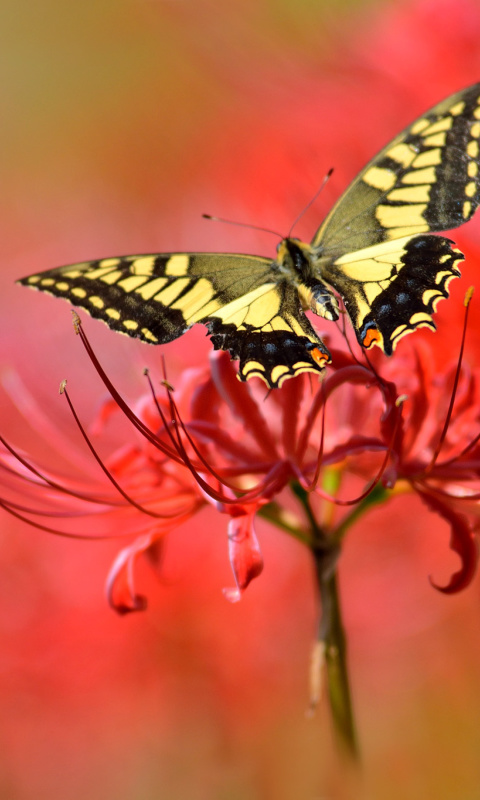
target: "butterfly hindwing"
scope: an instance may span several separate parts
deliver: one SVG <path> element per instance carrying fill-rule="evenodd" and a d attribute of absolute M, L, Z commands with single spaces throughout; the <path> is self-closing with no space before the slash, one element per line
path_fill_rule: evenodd
<path fill-rule="evenodd" d="M 379 244 L 340 258 L 328 269 L 324 270 L 325 278 L 342 297 L 360 345 L 367 348 L 374 344 L 380 346 L 390 356 L 402 337 L 420 327 L 435 328 L 431 315 L 435 310 L 439 300 L 448 297 L 448 285 L 453 278 L 461 276 L 456 266 L 464 257 L 459 250 L 450 246 L 454 243 L 444 237 L 420 234 L 386 243 Z"/>
<path fill-rule="evenodd" d="M 287 378 L 309 371 L 320 372 L 325 364 L 330 361 L 329 352 L 313 329 L 301 308 L 297 289 L 286 280 L 265 285 L 248 296 L 243 296 L 211 315 L 206 322 L 215 349 L 227 350 L 234 359 L 239 359 L 239 377 L 244 381 L 255 375 L 263 379 L 269 387 L 276 388 Z"/>

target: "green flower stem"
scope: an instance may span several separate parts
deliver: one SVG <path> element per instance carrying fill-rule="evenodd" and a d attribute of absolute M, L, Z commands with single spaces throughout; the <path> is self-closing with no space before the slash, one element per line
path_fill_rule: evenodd
<path fill-rule="evenodd" d="M 267 520 L 279 528 L 309 547 L 312 547 L 312 538 L 310 532 L 301 529 L 301 525 L 299 520 L 291 514 L 286 512 L 276 501 L 273 501 L 260 508 L 257 515 Z"/>
<path fill-rule="evenodd" d="M 358 750 L 347 666 L 346 639 L 342 620 L 337 578 L 337 565 L 340 552 L 340 544 L 331 535 L 327 535 L 317 523 L 311 506 L 309 494 L 298 484 L 293 484 L 292 490 L 303 506 L 311 528 L 312 541 L 311 548 L 313 556 L 321 609 L 318 630 L 318 641 L 322 644 L 328 693 L 334 727 L 338 738 L 345 752 L 353 758 L 358 758 Z"/>
<path fill-rule="evenodd" d="M 339 545 L 348 529 L 372 506 L 386 501 L 391 495 L 391 491 L 384 488 L 381 484 L 377 484 L 368 495 L 355 506 L 351 512 L 344 517 L 342 521 L 331 534 L 332 541 Z"/>
<path fill-rule="evenodd" d="M 321 612 L 318 630 L 318 639 L 323 643 L 327 686 L 334 727 L 339 741 L 348 754 L 354 758 L 358 758 L 358 749 L 348 675 L 346 639 L 342 620 L 338 586 L 336 565 L 338 554 L 330 549 L 326 550 L 319 547 L 313 551 L 321 605 Z"/>
<path fill-rule="evenodd" d="M 322 525 L 318 522 L 310 501 L 311 495 L 297 481 L 290 484 L 293 493 L 301 505 L 308 524 L 303 523 L 292 513 L 273 500 L 258 512 L 261 516 L 300 541 L 311 550 L 314 560 L 320 607 L 317 640 L 312 659 L 311 704 L 313 709 L 318 701 L 320 678 L 320 669 L 324 669 L 334 728 L 343 750 L 353 759 L 358 758 L 358 748 L 347 666 L 347 650 L 346 639 L 342 618 L 338 587 L 337 566 L 343 538 L 352 525 L 371 507 L 387 500 L 394 493 L 378 484 L 345 515 L 338 525 L 334 526 L 334 514 L 323 506 Z M 335 496 L 341 482 L 342 470 L 332 468 L 325 471 L 323 489 Z"/>

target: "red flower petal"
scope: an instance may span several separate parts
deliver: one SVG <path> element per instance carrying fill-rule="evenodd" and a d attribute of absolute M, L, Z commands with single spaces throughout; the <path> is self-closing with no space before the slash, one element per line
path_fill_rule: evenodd
<path fill-rule="evenodd" d="M 224 589 L 224 595 L 230 602 L 237 602 L 241 597 L 242 592 L 246 589 L 250 582 L 263 571 L 263 559 L 253 525 L 255 510 L 232 517 L 228 526 L 229 556 L 237 587 Z"/>
<path fill-rule="evenodd" d="M 211 371 L 213 380 L 221 397 L 228 406 L 233 416 L 242 422 L 246 431 L 248 431 L 267 458 L 278 457 L 278 453 L 275 438 L 259 404 L 253 398 L 247 383 L 238 381 L 237 374 L 228 355 L 219 351 L 212 353 L 211 362 Z"/>
<path fill-rule="evenodd" d="M 430 578 L 432 586 L 443 593 L 453 594 L 467 587 L 473 578 L 476 570 L 478 555 L 477 543 L 465 516 L 456 512 L 449 506 L 431 494 L 420 491 L 420 496 L 429 508 L 437 513 L 448 522 L 451 528 L 450 548 L 460 556 L 461 566 L 457 572 L 453 573 L 448 584 L 443 587 L 439 586 Z"/>
<path fill-rule="evenodd" d="M 140 555 L 145 554 L 152 548 L 156 548 L 158 541 L 152 533 L 139 538 L 129 546 L 123 549 L 116 558 L 107 578 L 106 589 L 107 598 L 111 607 L 120 614 L 124 614 L 132 612 L 145 610 L 147 606 L 147 599 L 135 591 L 135 577 L 134 573 L 136 561 Z"/>

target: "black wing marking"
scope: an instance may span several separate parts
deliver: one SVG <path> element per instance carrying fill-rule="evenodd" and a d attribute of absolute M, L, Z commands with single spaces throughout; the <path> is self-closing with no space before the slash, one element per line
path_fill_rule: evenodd
<path fill-rule="evenodd" d="M 455 265 L 464 258 L 458 249 L 450 247 L 454 243 L 445 238 L 426 234 L 381 244 L 339 259 L 339 263 L 332 264 L 330 273 L 325 275 L 326 279 L 341 295 L 361 346 L 366 347 L 377 344 L 390 356 L 402 337 L 420 327 L 436 329 L 431 316 L 441 299 L 448 297 L 448 287 L 451 280 L 461 275 Z"/>
<path fill-rule="evenodd" d="M 212 312 L 242 295 L 262 285 L 272 275 L 272 262 L 260 257 L 229 254 L 196 254 L 174 253 L 108 258 L 54 269 L 22 279 L 20 283 L 68 300 L 75 305 L 83 308 L 92 316 L 101 320 L 114 330 L 153 344 L 167 343 L 179 337 L 196 322 L 200 322 Z"/>
<path fill-rule="evenodd" d="M 297 289 L 286 281 L 275 284 L 267 284 L 229 304 L 210 316 L 206 322 L 215 349 L 227 350 L 233 358 L 240 360 L 239 373 L 240 380 L 246 380 L 255 375 L 261 378 L 272 388 L 280 386 L 285 379 L 306 372 L 321 372 L 330 359 L 328 350 L 314 331 L 302 310 Z"/>
<path fill-rule="evenodd" d="M 278 277 L 275 262 L 256 256 L 228 254 L 195 254 L 175 253 L 110 258 L 54 269 L 22 279 L 20 283 L 66 299 L 107 324 L 114 330 L 153 344 L 164 344 L 177 338 L 197 322 L 206 324 L 215 348 L 228 351 L 232 357 L 240 359 L 239 377 L 244 381 L 255 375 L 262 378 L 270 387 L 279 386 L 284 379 L 306 371 L 321 372 L 330 355 L 302 312 L 297 289 Z"/>

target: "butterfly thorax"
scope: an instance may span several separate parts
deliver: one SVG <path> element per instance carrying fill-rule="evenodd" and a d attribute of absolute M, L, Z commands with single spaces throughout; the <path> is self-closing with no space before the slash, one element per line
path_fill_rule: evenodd
<path fill-rule="evenodd" d="M 303 308 L 312 311 L 316 314 L 329 320 L 336 320 L 339 316 L 337 300 L 325 282 L 319 278 L 318 250 L 296 238 L 285 238 L 278 244 L 276 264 L 279 274 L 297 287 Z"/>

